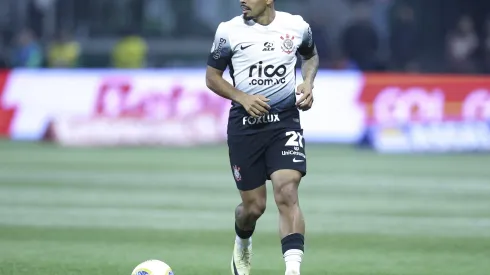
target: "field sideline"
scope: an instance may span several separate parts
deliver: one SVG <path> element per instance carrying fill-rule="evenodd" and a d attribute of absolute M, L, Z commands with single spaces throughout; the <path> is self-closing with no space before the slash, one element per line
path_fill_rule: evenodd
<path fill-rule="evenodd" d="M 220 146 L 188 149 L 150 148 L 74 149 L 59 148 L 53 145 L 0 141 L 0 274 L 27 275 L 128 275 L 139 262 L 153 258 L 162 259 L 172 266 L 176 275 L 230 275 L 229 265 L 234 238 L 233 223 L 234 208 L 239 200 L 228 163 L 226 147 Z M 301 187 L 301 202 L 307 221 L 306 253 L 302 269 L 303 275 L 490 275 L 490 155 L 413 155 L 381 156 L 369 151 L 360 151 L 347 147 L 314 145 L 307 147 L 309 171 Z M 270 195 L 268 209 L 259 223 L 254 240 L 254 275 L 274 275 L 285 274 L 277 229 L 277 211 Z"/>

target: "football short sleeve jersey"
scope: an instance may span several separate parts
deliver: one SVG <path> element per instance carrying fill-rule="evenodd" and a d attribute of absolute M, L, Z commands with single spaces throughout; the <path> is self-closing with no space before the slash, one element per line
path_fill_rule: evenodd
<path fill-rule="evenodd" d="M 212 48 L 208 60 L 208 66 L 224 71 L 228 68 L 235 87 L 248 94 L 260 94 L 270 99 L 271 112 L 280 112 L 295 107 L 296 72 L 297 54 L 308 56 L 314 51 L 314 45 L 313 36 L 309 24 L 300 16 L 282 12 L 276 12 L 276 16 L 272 23 L 266 26 L 258 24 L 251 20 L 245 21 L 242 16 L 238 16 L 229 21 L 221 23 L 217 28 Z M 235 110 L 237 114 L 247 114 L 237 103 L 233 103 L 231 116 Z"/>

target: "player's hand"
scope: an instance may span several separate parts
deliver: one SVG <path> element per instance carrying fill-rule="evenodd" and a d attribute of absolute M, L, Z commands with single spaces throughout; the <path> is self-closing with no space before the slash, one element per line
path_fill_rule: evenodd
<path fill-rule="evenodd" d="M 267 102 L 271 101 L 264 96 L 262 95 L 251 95 L 245 94 L 239 103 L 242 105 L 247 112 L 249 114 L 253 117 L 259 117 L 268 114 L 270 109 L 270 107 L 267 103 Z"/>
<path fill-rule="evenodd" d="M 296 94 L 299 95 L 303 95 L 297 100 L 296 105 L 300 110 L 305 111 L 309 110 L 312 106 L 314 100 L 313 97 L 313 85 L 308 83 L 302 83 L 302 84 L 298 86 Z"/>

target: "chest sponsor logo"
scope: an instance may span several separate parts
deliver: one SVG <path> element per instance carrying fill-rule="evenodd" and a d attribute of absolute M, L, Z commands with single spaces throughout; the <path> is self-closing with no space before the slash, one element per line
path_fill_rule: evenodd
<path fill-rule="evenodd" d="M 283 64 L 278 66 L 269 64 L 265 64 L 262 60 L 256 64 L 251 66 L 249 69 L 249 76 L 250 80 L 249 85 L 254 86 L 272 86 L 286 83 L 285 77 L 287 73 L 287 67 Z"/>

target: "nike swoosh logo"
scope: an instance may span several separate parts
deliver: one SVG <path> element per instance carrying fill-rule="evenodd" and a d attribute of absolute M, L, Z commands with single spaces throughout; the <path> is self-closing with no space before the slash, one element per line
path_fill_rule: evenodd
<path fill-rule="evenodd" d="M 295 158 L 293 158 L 293 162 L 297 163 L 300 162 L 304 162 L 304 160 L 300 159 L 299 160 Z"/>
<path fill-rule="evenodd" d="M 242 44 L 241 49 L 242 50 L 244 50 L 254 45 L 252 44 L 244 47 Z"/>

